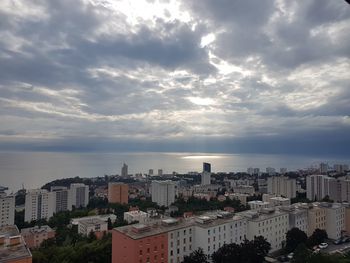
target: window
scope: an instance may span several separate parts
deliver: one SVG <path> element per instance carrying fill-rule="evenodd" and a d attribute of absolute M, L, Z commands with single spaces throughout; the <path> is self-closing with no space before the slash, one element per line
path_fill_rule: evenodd
<path fill-rule="evenodd" d="M 140 250 L 139 253 L 139 255 L 142 255 L 142 250 Z"/>

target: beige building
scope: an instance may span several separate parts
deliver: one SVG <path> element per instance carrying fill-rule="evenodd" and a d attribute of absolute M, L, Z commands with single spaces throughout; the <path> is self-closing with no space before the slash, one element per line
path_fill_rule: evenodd
<path fill-rule="evenodd" d="M 21 230 L 21 233 L 26 243 L 29 248 L 35 248 L 40 247 L 43 241 L 55 237 L 55 231 L 47 225 L 43 225 L 45 226 L 37 226 L 29 228 L 25 228 Z"/>
<path fill-rule="evenodd" d="M 324 208 L 315 203 L 311 205 L 309 210 L 308 211 L 308 236 L 312 235 L 312 234 L 315 230 L 316 229 L 321 229 L 326 230 L 326 212 Z"/>
<path fill-rule="evenodd" d="M 128 192 L 129 188 L 127 184 L 116 182 L 110 182 L 108 185 L 108 199 L 109 203 L 114 203 L 127 204 L 128 202 Z"/>
<path fill-rule="evenodd" d="M 344 204 L 345 212 L 345 230 L 348 235 L 350 235 L 350 205 L 349 203 L 345 203 L 347 204 Z"/>

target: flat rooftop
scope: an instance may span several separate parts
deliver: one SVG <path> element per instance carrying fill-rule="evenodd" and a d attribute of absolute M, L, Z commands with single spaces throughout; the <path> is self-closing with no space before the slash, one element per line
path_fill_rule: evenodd
<path fill-rule="evenodd" d="M 179 220 L 174 218 L 169 218 L 161 220 L 157 220 L 152 222 L 148 224 L 138 224 L 119 227 L 113 230 L 124 234 L 133 239 L 139 239 L 150 236 L 156 235 L 173 231 L 193 226 L 199 226 L 202 228 L 207 228 L 241 220 L 245 220 L 244 216 L 238 215 L 232 215 L 226 218 L 217 218 L 218 215 L 223 214 L 223 210 L 221 213 L 217 212 L 209 212 L 204 214 L 200 216 L 194 217 L 187 219 L 183 219 Z M 197 222 L 196 219 L 200 219 L 209 220 L 204 223 Z"/>
<path fill-rule="evenodd" d="M 25 234 L 29 233 L 36 234 L 47 232 L 51 232 L 54 231 L 52 228 L 47 225 L 43 225 L 45 226 L 36 226 L 29 228 L 25 228 L 20 231 L 22 232 L 20 233 Z"/>
<path fill-rule="evenodd" d="M 30 250 L 27 248 L 22 236 L 20 236 L 18 229 L 15 225 L 11 225 L 13 226 L 8 226 L 0 227 L 0 237 L 5 239 L 3 239 L 2 245 L 0 242 L 0 263 L 10 262 L 10 261 L 23 259 L 32 257 Z M 12 245 L 10 245 L 10 239 L 13 238 L 20 238 L 20 242 L 16 244 Z"/>
<path fill-rule="evenodd" d="M 92 219 L 88 219 L 79 221 L 79 223 L 87 227 L 92 226 L 103 224 L 107 224 L 107 222 L 103 220 L 96 218 Z"/>

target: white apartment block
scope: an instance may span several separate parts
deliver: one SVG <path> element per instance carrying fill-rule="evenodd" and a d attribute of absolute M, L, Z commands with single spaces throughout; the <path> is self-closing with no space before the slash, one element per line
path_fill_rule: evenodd
<path fill-rule="evenodd" d="M 211 172 L 203 171 L 201 175 L 201 185 L 210 185 L 211 183 Z"/>
<path fill-rule="evenodd" d="M 268 202 L 266 202 L 258 200 L 253 200 L 255 201 L 249 201 L 248 204 L 251 210 L 260 210 L 266 208 L 268 208 L 272 205 Z"/>
<path fill-rule="evenodd" d="M 56 213 L 62 211 L 72 210 L 72 205 L 70 201 L 69 203 L 70 194 L 70 190 L 65 187 L 58 186 L 55 186 L 51 187 L 50 191 L 53 192 L 55 208 L 54 211 Z"/>
<path fill-rule="evenodd" d="M 4 192 L 0 192 L 0 227 L 11 225 L 14 225 L 15 209 L 15 196 L 13 195 L 6 195 L 6 193 Z"/>
<path fill-rule="evenodd" d="M 288 198 L 292 198 L 296 197 L 296 181 L 295 179 L 291 179 L 287 177 L 283 176 L 272 176 L 267 179 L 267 192 L 270 194 L 274 194 L 278 196 L 283 196 Z"/>
<path fill-rule="evenodd" d="M 323 175 L 311 175 L 306 177 L 306 182 L 307 198 L 312 201 L 322 200 L 325 196 L 329 194 L 329 183 L 331 180 L 335 180 L 336 179 Z"/>
<path fill-rule="evenodd" d="M 231 216 L 227 213 L 227 218 L 218 220 L 215 215 L 206 215 L 200 216 L 196 218 L 195 233 L 195 249 L 201 247 L 205 254 L 209 255 L 216 251 L 225 244 L 235 243 L 238 244 L 242 243 L 247 237 L 247 220 L 242 216 Z"/>
<path fill-rule="evenodd" d="M 304 231 L 307 235 L 308 233 L 308 206 L 303 204 L 298 203 L 292 205 L 280 207 L 279 209 L 288 213 L 289 215 L 289 229 L 296 228 L 297 228 L 302 231 Z"/>
<path fill-rule="evenodd" d="M 124 220 L 130 223 L 138 221 L 140 223 L 144 223 L 148 221 L 149 217 L 147 213 L 139 210 L 135 210 L 135 211 L 124 212 L 123 216 Z"/>
<path fill-rule="evenodd" d="M 194 226 L 191 224 L 186 224 L 186 223 L 182 225 L 182 227 L 168 232 L 168 262 L 173 263 L 178 263 L 183 262 L 184 256 L 188 255 L 195 250 L 194 243 L 195 245 L 194 238 Z M 178 223 L 176 219 L 171 218 L 169 219 L 162 220 L 162 224 L 165 226 L 170 226 Z"/>
<path fill-rule="evenodd" d="M 91 232 L 95 233 L 96 232 L 105 232 L 105 234 L 108 230 L 108 223 L 100 219 L 94 218 L 95 219 L 90 219 L 80 220 L 78 223 L 78 233 L 85 236 L 88 236 Z"/>
<path fill-rule="evenodd" d="M 345 207 L 343 206 L 339 203 L 321 203 L 322 207 L 324 207 L 325 211 L 326 221 L 325 229 L 330 239 L 338 239 L 342 237 L 342 231 L 345 231 Z"/>
<path fill-rule="evenodd" d="M 286 198 L 278 196 L 279 197 L 271 197 L 268 202 L 272 205 L 270 206 L 287 206 L 291 204 L 291 202 L 290 198 Z"/>
<path fill-rule="evenodd" d="M 171 205 L 175 200 L 175 182 L 174 182 L 170 180 L 165 180 L 167 181 L 152 181 L 151 188 L 152 202 L 156 202 L 159 206 L 163 206 L 167 207 Z"/>
<path fill-rule="evenodd" d="M 75 183 L 70 185 L 69 194 L 69 198 L 68 207 L 72 207 L 74 206 L 76 208 L 85 207 L 88 205 L 89 199 L 89 186 L 81 183 Z"/>
<path fill-rule="evenodd" d="M 248 239 L 251 240 L 256 236 L 264 236 L 271 245 L 271 249 L 270 252 L 273 252 L 282 248 L 283 243 L 284 243 L 286 238 L 286 234 L 289 229 L 289 214 L 283 211 L 279 211 L 269 208 L 271 209 L 264 209 L 259 213 L 256 211 L 249 211 L 244 213 L 248 220 L 248 228 L 247 226 Z"/>
<path fill-rule="evenodd" d="M 52 192 L 48 192 L 47 190 L 43 189 L 35 189 L 31 190 L 28 190 L 26 194 L 25 205 L 25 222 L 29 222 L 35 220 L 43 219 L 47 219 L 51 217 L 53 214 L 55 209 L 54 198 L 54 193 Z"/>

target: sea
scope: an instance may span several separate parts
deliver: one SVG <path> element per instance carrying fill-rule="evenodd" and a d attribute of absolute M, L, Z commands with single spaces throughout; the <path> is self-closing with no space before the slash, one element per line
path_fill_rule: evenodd
<path fill-rule="evenodd" d="M 274 167 L 278 172 L 280 168 L 286 168 L 290 171 L 307 168 L 316 167 L 322 162 L 326 162 L 331 165 L 338 163 L 350 164 L 350 159 L 338 157 L 318 157 L 295 155 L 255 154 L 232 154 L 210 153 L 176 153 L 142 152 L 120 153 L 80 153 L 50 152 L 0 152 L 0 186 L 4 186 L 9 188 L 9 192 L 15 192 L 23 187 L 27 189 L 38 188 L 51 181 L 56 179 L 73 177 L 77 176 L 82 177 L 94 177 L 108 175 L 120 174 L 123 163 L 128 165 L 129 174 L 142 173 L 148 173 L 149 169 L 153 169 L 156 175 L 158 169 L 162 169 L 164 174 L 175 172 L 179 173 L 196 172 L 201 172 L 203 162 L 207 162 L 211 163 L 213 172 L 240 172 L 247 171 L 248 167 L 260 168 L 262 172 L 268 167 Z"/>

